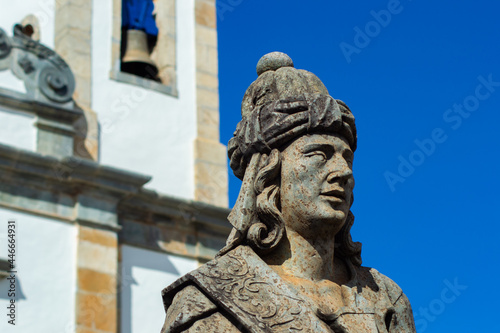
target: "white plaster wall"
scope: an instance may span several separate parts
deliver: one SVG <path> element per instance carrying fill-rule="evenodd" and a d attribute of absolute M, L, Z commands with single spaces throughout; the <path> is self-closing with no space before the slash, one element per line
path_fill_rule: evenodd
<path fill-rule="evenodd" d="M 164 322 L 165 316 L 161 295 L 161 291 L 180 277 L 197 268 L 198 264 L 196 260 L 184 258 L 125 245 L 121 247 L 121 255 L 122 261 L 121 265 L 122 279 L 120 319 L 121 323 L 121 333 L 130 333 L 159 332 Z"/>
<path fill-rule="evenodd" d="M 27 93 L 25 86 L 24 81 L 18 78 L 14 75 L 10 69 L 7 69 L 3 71 L 0 71 L 0 87 L 19 92 L 23 93 Z"/>
<path fill-rule="evenodd" d="M 153 176 L 152 180 L 146 186 L 162 193 L 189 199 L 194 199 L 194 182 L 193 141 L 196 135 L 195 73 L 194 0 L 176 1 L 177 25 L 177 73 L 179 97 L 174 97 L 110 79 L 111 66 L 112 10 L 112 1 L 93 0 L 92 42 L 92 109 L 96 111 L 100 125 L 100 163 Z"/>
<path fill-rule="evenodd" d="M 12 36 L 12 31 L 14 24 L 19 23 L 28 15 L 31 14 L 35 15 L 38 19 L 40 25 L 41 43 L 52 49 L 54 48 L 54 37 L 55 0 L 24 0 L 20 1 L 4 0 L 0 0 L 0 28 L 6 31 L 9 36 Z"/>
<path fill-rule="evenodd" d="M 0 105 L 0 122 L 1 126 L 0 135 L 0 144 L 3 144 L 27 150 L 34 151 L 36 150 L 36 129 L 34 126 L 35 116 L 29 114 L 11 110 Z"/>
<path fill-rule="evenodd" d="M 76 247 L 77 231 L 75 226 L 61 222 L 0 208 L 0 257 L 6 257 L 7 243 L 6 245 L 7 220 L 12 219 L 17 220 L 17 291 L 22 293 L 16 304 L 17 308 L 16 326 L 8 325 L 6 316 L 8 303 L 7 290 L 10 283 L 6 280 L 0 280 L 0 332 L 56 332 L 67 333 L 74 332 L 75 315 L 76 271 Z"/>

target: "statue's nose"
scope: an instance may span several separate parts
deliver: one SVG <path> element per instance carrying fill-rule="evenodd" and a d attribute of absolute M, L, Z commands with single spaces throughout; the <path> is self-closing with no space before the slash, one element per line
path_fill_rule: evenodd
<path fill-rule="evenodd" d="M 353 177 L 352 169 L 350 168 L 349 164 L 341 154 L 335 154 L 331 160 L 330 172 L 326 180 L 330 183 L 339 182 L 344 183 L 348 180 Z"/>

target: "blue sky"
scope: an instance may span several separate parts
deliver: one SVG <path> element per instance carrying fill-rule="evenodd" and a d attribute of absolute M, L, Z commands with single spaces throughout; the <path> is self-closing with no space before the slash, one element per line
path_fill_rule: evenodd
<path fill-rule="evenodd" d="M 496 317 L 499 292 L 495 281 L 500 273 L 499 214 L 500 167 L 498 126 L 500 122 L 500 4 L 492 1 L 431 1 L 419 0 L 346 2 L 326 0 L 298 1 L 218 0 L 221 141 L 227 144 L 240 118 L 240 104 L 245 90 L 256 77 L 255 66 L 262 55 L 272 51 L 281 51 L 290 55 L 296 67 L 313 72 L 324 82 L 332 96 L 347 103 L 355 115 L 358 129 L 358 149 L 355 154 L 354 171 L 356 178 L 353 238 L 363 243 L 363 265 L 374 267 L 397 282 L 409 297 L 415 314 L 418 332 L 500 332 L 500 323 Z M 230 173 L 230 204 L 234 205 L 241 182 Z"/>

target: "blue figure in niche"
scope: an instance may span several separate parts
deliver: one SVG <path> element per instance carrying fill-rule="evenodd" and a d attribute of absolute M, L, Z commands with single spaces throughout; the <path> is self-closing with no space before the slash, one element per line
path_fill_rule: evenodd
<path fill-rule="evenodd" d="M 153 13 L 154 9 L 154 4 L 152 0 L 123 0 L 122 7 L 122 56 L 121 69 L 122 71 L 149 79 L 159 81 L 157 76 L 158 70 L 150 55 L 151 51 L 155 45 L 157 40 L 158 30 Z"/>
<path fill-rule="evenodd" d="M 154 5 L 152 0 L 123 0 L 122 11 L 122 27 L 127 29 L 140 30 L 145 31 L 149 35 L 154 36 L 158 36 L 158 29 L 153 15 Z"/>

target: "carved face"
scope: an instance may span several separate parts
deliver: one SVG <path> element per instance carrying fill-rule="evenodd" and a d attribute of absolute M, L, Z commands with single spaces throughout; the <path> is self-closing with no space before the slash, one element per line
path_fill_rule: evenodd
<path fill-rule="evenodd" d="M 281 183 L 280 187 L 282 216 L 287 228 L 291 228 L 304 236 L 308 233 L 326 232 L 336 234 L 344 224 L 351 204 L 354 181 L 352 170 L 353 153 L 345 139 L 337 135 L 317 134 L 303 136 L 294 141 L 282 152 Z"/>

